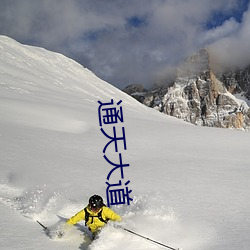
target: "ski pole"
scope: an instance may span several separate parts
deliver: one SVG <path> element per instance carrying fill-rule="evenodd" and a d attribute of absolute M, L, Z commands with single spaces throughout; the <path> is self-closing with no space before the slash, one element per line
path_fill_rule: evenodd
<path fill-rule="evenodd" d="M 37 223 L 43 227 L 45 229 L 43 230 L 48 230 L 48 228 L 42 224 L 42 223 L 37 220 Z"/>
<path fill-rule="evenodd" d="M 124 230 L 130 233 L 145 239 L 149 241 L 153 242 L 157 244 L 172 250 L 181 250 L 178 248 L 174 248 L 166 245 L 157 241 L 156 241 L 144 236 L 130 230 L 125 228 L 121 228 Z"/>

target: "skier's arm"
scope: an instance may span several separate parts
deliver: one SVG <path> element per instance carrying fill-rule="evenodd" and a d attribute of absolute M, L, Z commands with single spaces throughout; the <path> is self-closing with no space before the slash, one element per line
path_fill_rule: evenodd
<path fill-rule="evenodd" d="M 69 224 L 73 225 L 80 221 L 80 220 L 84 220 L 85 216 L 85 212 L 86 211 L 82 210 L 80 211 L 69 219 L 67 222 L 67 224 Z"/>
<path fill-rule="evenodd" d="M 120 216 L 114 212 L 114 211 L 107 207 L 103 208 L 105 209 L 105 216 L 108 220 L 109 219 L 113 221 L 116 221 L 120 222 L 122 220 Z"/>

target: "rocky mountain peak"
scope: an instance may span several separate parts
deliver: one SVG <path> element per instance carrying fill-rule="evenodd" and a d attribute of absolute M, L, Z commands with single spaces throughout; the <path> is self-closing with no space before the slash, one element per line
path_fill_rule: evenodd
<path fill-rule="evenodd" d="M 193 77 L 197 75 L 201 75 L 206 73 L 206 72 L 210 70 L 210 65 L 209 54 L 207 50 L 206 49 L 202 49 L 193 55 L 189 57 L 178 67 L 177 72 L 177 77 Z"/>
<path fill-rule="evenodd" d="M 154 108 L 168 115 L 174 116 L 197 125 L 216 127 L 244 129 L 250 128 L 250 111 L 249 107 L 245 101 L 237 98 L 232 94 L 236 93 L 249 93 L 244 88 L 249 86 L 250 75 L 244 70 L 239 73 L 231 72 L 220 74 L 215 74 L 211 66 L 210 56 L 208 50 L 203 49 L 189 57 L 178 67 L 176 79 L 171 86 L 167 86 L 155 87 L 148 91 L 144 90 L 139 92 L 134 92 L 128 93 L 139 101 L 150 107 Z"/>

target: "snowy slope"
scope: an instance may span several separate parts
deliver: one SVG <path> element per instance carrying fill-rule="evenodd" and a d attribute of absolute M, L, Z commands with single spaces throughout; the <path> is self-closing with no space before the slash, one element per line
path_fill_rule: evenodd
<path fill-rule="evenodd" d="M 122 100 L 127 144 L 127 150 L 122 153 L 125 164 L 129 163 L 130 167 L 124 170 L 126 178 L 130 180 L 131 195 L 134 200 L 131 204 L 113 207 L 123 218 L 122 226 L 173 247 L 181 247 L 186 250 L 210 250 L 215 249 L 226 250 L 235 249 L 248 250 L 250 246 L 249 234 L 250 202 L 249 132 L 196 127 L 159 113 L 140 104 L 114 87 L 98 78 L 91 72 L 75 62 L 61 55 L 39 48 L 22 45 L 9 38 L 0 36 L 0 200 L 1 222 L 0 249 L 69 249 L 112 250 L 163 249 L 163 248 L 110 225 L 103 230 L 98 240 L 91 244 L 83 234 L 81 227 L 72 227 L 63 239 L 50 239 L 43 232 L 41 227 L 36 223 L 37 219 L 52 227 L 59 219 L 57 215 L 68 218 L 85 206 L 90 195 L 97 193 L 106 198 L 106 179 L 111 167 L 104 159 L 102 151 L 108 140 L 101 132 L 98 117 L 98 101 L 106 102 Z M 115 158 L 114 146 L 109 145 L 108 154 Z M 114 183 L 118 175 L 113 174 L 111 179 Z"/>

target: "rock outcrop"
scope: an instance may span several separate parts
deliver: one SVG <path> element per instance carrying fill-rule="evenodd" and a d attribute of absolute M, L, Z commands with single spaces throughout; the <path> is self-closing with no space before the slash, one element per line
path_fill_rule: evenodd
<path fill-rule="evenodd" d="M 250 69 L 225 73 L 216 75 L 211 68 L 208 50 L 203 49 L 194 55 L 188 58 L 177 70 L 177 77 L 171 86 L 167 86 L 155 87 L 147 92 L 142 86 L 129 93 L 139 101 L 150 107 L 154 108 L 168 115 L 174 116 L 197 125 L 228 128 L 243 129 L 248 129 L 250 126 L 250 109 L 245 101 L 237 98 L 232 94 L 241 93 L 246 97 L 250 97 L 249 84 L 249 73 Z M 129 89 L 133 89 L 132 84 Z"/>

